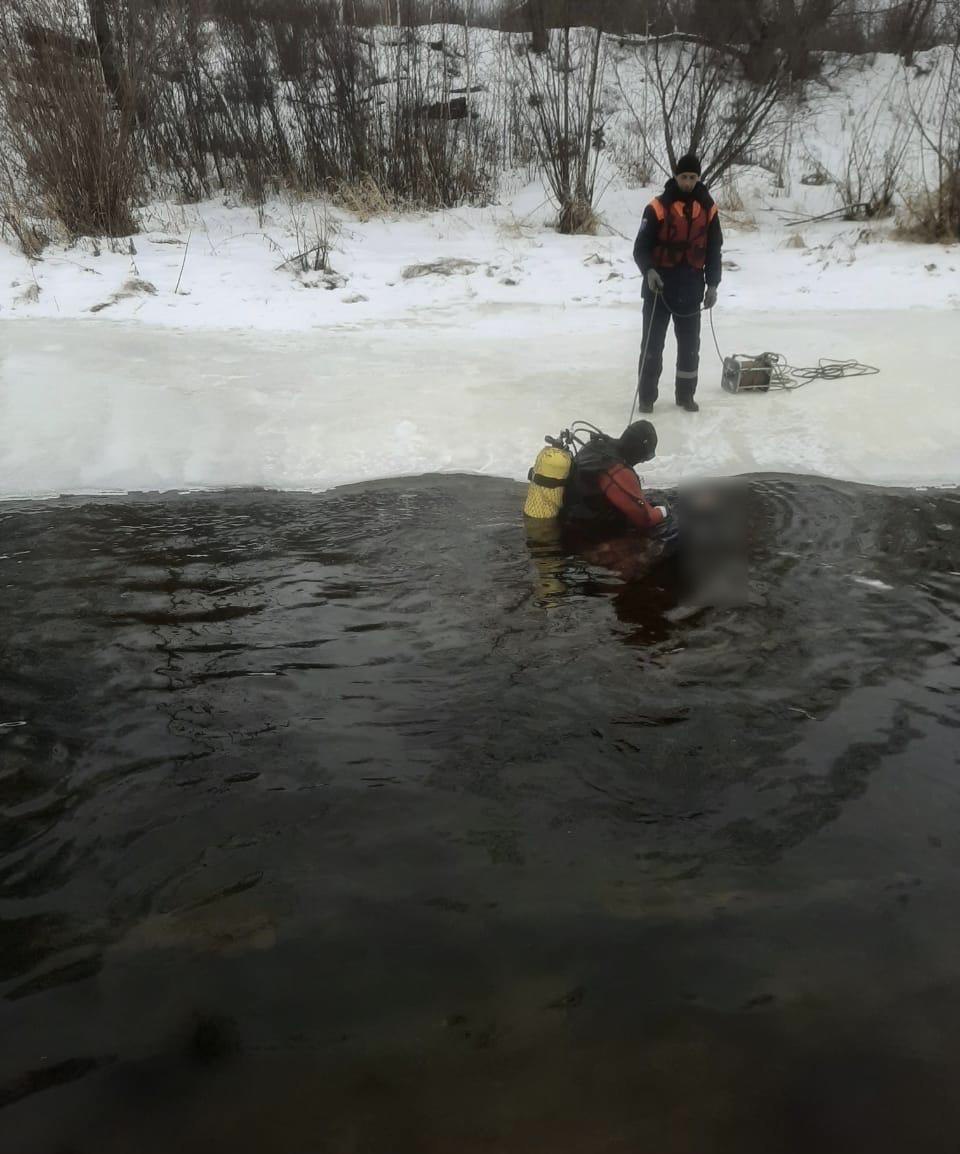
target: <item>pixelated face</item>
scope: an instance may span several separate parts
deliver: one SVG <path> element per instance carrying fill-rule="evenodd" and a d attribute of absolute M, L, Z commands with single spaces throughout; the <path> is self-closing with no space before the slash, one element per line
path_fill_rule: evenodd
<path fill-rule="evenodd" d="M 700 178 L 696 173 L 678 173 L 676 177 L 676 181 L 682 192 L 689 193 L 693 191 Z"/>

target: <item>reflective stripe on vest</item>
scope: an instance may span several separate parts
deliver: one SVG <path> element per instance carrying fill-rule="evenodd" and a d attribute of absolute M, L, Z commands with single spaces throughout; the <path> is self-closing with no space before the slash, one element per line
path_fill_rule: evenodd
<path fill-rule="evenodd" d="M 653 253 L 653 265 L 658 268 L 673 268 L 685 263 L 694 269 L 703 270 L 706 262 L 707 238 L 710 225 L 717 213 L 716 205 L 712 205 L 706 212 L 697 199 L 685 203 L 676 199 L 668 207 L 657 197 L 650 202 L 658 221 L 658 231 Z M 686 212 L 688 205 L 691 211 L 689 217 Z"/>

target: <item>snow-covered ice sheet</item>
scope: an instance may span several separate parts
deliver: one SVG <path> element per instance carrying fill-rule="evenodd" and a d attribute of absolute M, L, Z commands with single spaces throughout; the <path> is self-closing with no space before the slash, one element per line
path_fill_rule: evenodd
<path fill-rule="evenodd" d="M 629 415 L 639 342 L 639 307 L 507 307 L 490 304 L 373 326 L 328 328 L 304 333 L 182 331 L 128 323 L 24 321 L 0 325 L 0 495 L 11 496 L 247 485 L 315 489 L 368 479 L 434 471 L 468 471 L 523 479 L 545 435 L 580 417 L 618 433 Z M 960 333 L 954 317 L 944 311 L 744 312 L 717 309 L 717 331 L 724 351 L 780 350 L 795 364 L 812 364 L 821 355 L 864 360 L 879 366 L 881 375 L 839 382 L 815 382 L 795 392 L 730 396 L 719 388 L 720 365 L 705 325 L 699 415 L 683 414 L 673 403 L 668 370 L 654 417 L 660 439 L 658 457 L 642 469 L 647 485 L 670 485 L 691 477 L 769 471 L 821 474 L 863 482 L 916 485 L 960 482 Z M 668 338 L 666 363 L 675 352 Z"/>

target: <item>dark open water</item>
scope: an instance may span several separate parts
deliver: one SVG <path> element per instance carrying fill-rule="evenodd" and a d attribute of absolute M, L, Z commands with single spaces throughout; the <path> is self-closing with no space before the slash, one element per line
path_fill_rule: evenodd
<path fill-rule="evenodd" d="M 804 479 L 754 478 L 744 496 L 749 569 L 742 595 L 691 614 L 679 601 L 671 565 L 635 583 L 524 540 L 519 485 L 448 476 L 310 496 L 248 494 L 0 506 L 0 1154 L 481 1154 L 676 1154 L 960 1150 L 960 671 L 960 501 L 956 494 L 882 491 Z"/>

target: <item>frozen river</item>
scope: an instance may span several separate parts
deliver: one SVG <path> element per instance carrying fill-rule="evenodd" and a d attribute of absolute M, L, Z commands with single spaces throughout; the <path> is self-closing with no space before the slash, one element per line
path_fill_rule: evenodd
<path fill-rule="evenodd" d="M 629 414 L 639 340 L 636 310 L 613 307 L 560 310 L 479 308 L 430 311 L 422 322 L 280 334 L 257 331 L 182 331 L 99 321 L 7 321 L 0 325 L 0 496 L 244 486 L 313 489 L 396 475 L 459 471 L 523 478 L 544 436 L 580 417 L 619 433 Z M 655 420 L 660 436 L 660 455 L 644 472 L 648 484 L 669 485 L 693 475 L 771 471 L 819 474 L 863 482 L 913 485 L 955 483 L 960 477 L 960 409 L 955 388 L 960 371 L 960 328 L 952 311 L 730 314 L 717 310 L 717 329 L 724 352 L 781 351 L 793 364 L 814 364 L 820 356 L 856 358 L 879 366 L 881 375 L 836 383 L 815 382 L 793 394 L 727 396 L 719 387 L 720 364 L 707 326 L 703 338 L 699 417 L 676 411 L 671 396 L 672 337 Z"/>

